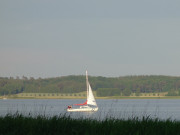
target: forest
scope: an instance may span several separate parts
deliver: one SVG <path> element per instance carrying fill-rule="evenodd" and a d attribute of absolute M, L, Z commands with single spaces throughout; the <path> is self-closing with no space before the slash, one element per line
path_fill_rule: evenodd
<path fill-rule="evenodd" d="M 95 90 L 97 94 L 97 96 L 101 97 L 110 96 L 128 96 L 132 93 L 136 93 L 137 96 L 140 93 L 149 93 L 168 92 L 167 96 L 179 96 L 180 90 L 180 77 L 166 76 L 145 75 L 143 76 L 134 76 L 112 77 L 105 77 L 99 76 L 97 77 L 93 76 L 89 76 L 89 81 L 94 92 Z M 0 95 L 8 95 L 22 93 L 75 93 L 82 92 L 86 90 L 86 83 L 85 76 L 81 75 L 77 76 L 73 75 L 69 76 L 65 76 L 53 78 L 46 78 L 42 79 L 42 78 L 35 79 L 32 77 L 29 78 L 24 76 L 22 78 L 18 77 L 15 78 L 11 77 L 0 77 Z"/>

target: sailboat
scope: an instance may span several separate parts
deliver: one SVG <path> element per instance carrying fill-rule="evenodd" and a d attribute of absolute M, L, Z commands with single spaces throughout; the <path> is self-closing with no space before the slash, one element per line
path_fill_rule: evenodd
<path fill-rule="evenodd" d="M 87 99 L 84 103 L 80 104 L 75 104 L 72 106 L 68 106 L 67 111 L 70 112 L 85 112 L 98 111 L 98 107 L 92 91 L 90 84 L 88 80 L 88 74 L 86 70 L 86 77 L 87 93 Z"/>

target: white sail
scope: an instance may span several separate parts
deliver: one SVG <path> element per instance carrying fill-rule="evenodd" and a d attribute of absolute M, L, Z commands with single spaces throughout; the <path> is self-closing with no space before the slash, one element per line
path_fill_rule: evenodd
<path fill-rule="evenodd" d="M 93 93 L 91 87 L 89 83 L 87 84 L 89 85 L 88 90 L 87 103 L 88 105 L 92 105 L 97 106 Z"/>

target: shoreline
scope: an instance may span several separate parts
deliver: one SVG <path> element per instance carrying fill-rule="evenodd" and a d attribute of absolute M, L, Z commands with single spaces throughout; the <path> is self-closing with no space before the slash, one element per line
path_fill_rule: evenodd
<path fill-rule="evenodd" d="M 5 135 L 6 134 L 31 134 L 35 135 L 44 134 L 64 134 L 62 135 L 71 134 L 69 135 L 74 134 L 80 135 L 84 134 L 89 135 L 102 135 L 100 134 L 109 135 L 120 135 L 118 134 L 129 135 L 133 134 L 140 135 L 160 135 L 158 134 L 168 135 L 172 134 L 173 135 L 178 135 L 180 131 L 180 121 L 177 120 L 175 121 L 168 119 L 166 120 L 154 119 L 148 116 L 143 118 L 133 117 L 132 118 L 127 120 L 123 119 L 119 119 L 107 118 L 101 121 L 100 120 L 83 118 L 73 118 L 63 115 L 51 117 L 46 117 L 42 115 L 36 116 L 38 117 L 33 117 L 32 115 L 26 116 L 21 115 L 23 114 L 17 114 L 15 115 L 7 115 L 3 117 L 0 117 L 0 124 L 2 125 L 0 129 L 0 133 Z"/>
<path fill-rule="evenodd" d="M 152 97 L 134 97 L 120 96 L 121 97 L 115 96 L 117 97 L 94 97 L 97 99 L 180 99 L 180 96 L 166 96 Z M 5 100 L 12 99 L 86 99 L 86 97 L 62 97 L 64 98 L 60 97 L 62 98 L 58 97 L 21 97 L 7 96 L 6 99 L 3 98 L 5 97 L 0 97 L 0 99 Z"/>

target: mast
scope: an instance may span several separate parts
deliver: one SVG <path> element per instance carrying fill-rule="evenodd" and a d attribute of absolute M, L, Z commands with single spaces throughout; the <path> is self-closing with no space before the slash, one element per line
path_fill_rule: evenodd
<path fill-rule="evenodd" d="M 86 69 L 86 79 L 87 91 L 87 99 L 88 97 L 88 74 Z"/>

